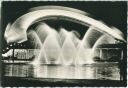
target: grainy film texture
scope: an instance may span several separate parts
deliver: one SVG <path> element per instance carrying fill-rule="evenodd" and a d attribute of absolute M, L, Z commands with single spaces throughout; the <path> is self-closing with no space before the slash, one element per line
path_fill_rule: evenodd
<path fill-rule="evenodd" d="M 2 86 L 97 86 L 126 86 L 127 76 L 126 72 L 127 66 L 127 2 L 103 2 L 99 2 L 71 1 L 65 1 L 61 2 L 57 1 L 34 1 L 36 2 L 28 1 L 30 2 L 22 1 L 3 1 L 2 4 L 2 40 Z"/>

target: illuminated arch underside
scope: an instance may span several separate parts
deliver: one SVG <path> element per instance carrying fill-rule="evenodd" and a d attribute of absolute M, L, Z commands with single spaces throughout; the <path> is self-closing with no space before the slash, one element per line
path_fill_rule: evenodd
<path fill-rule="evenodd" d="M 11 25 L 10 26 L 8 25 L 5 32 L 5 36 L 6 40 L 8 43 L 13 42 L 19 42 L 19 43 L 27 40 L 27 30 L 30 26 L 31 25 L 40 19 L 47 18 L 52 16 L 59 17 L 63 17 L 69 19 L 69 20 L 72 19 L 75 21 L 77 21 L 81 23 L 81 24 L 86 23 L 84 24 L 89 24 L 89 26 L 93 27 L 97 30 L 102 31 L 100 32 L 106 33 L 112 36 L 113 38 L 118 39 L 124 41 L 125 41 L 123 37 L 122 31 L 121 33 L 119 30 L 115 29 L 113 29 L 107 26 L 101 22 L 92 18 L 90 18 L 90 17 L 85 14 L 87 13 L 74 9 L 60 6 L 59 5 L 57 9 L 55 5 L 55 9 L 54 6 L 51 6 L 51 9 L 49 6 L 46 8 L 34 9 L 34 11 L 26 13 L 26 14 L 20 17 Z"/>

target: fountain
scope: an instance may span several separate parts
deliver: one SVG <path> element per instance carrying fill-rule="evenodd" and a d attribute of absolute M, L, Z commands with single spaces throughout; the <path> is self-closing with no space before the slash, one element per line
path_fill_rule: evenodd
<path fill-rule="evenodd" d="M 98 47 L 98 45 L 107 44 L 114 44 L 115 43 L 115 39 L 110 36 L 106 34 L 105 34 L 101 36 L 95 43 L 92 48 L 94 49 Z"/>
<path fill-rule="evenodd" d="M 27 33 L 28 38 L 30 42 L 34 47 L 35 51 L 34 49 L 34 52 L 38 52 L 40 53 L 36 53 L 35 59 L 33 60 L 34 61 L 29 64 L 35 64 L 35 65 L 39 63 L 40 61 L 39 57 L 40 59 L 40 55 L 42 55 L 44 53 L 41 54 L 40 50 L 42 49 L 42 43 L 37 34 L 34 30 L 29 30 Z"/>
<path fill-rule="evenodd" d="M 35 31 L 38 36 L 38 37 L 40 40 L 41 44 L 41 48 L 40 53 L 38 59 L 36 59 L 37 57 L 35 59 L 38 63 L 39 64 L 55 64 L 57 61 L 57 59 L 59 55 L 61 46 L 60 47 L 59 37 L 58 33 L 52 28 L 46 24 L 44 23 L 39 23 L 39 25 L 37 26 Z"/>
<path fill-rule="evenodd" d="M 42 11 L 40 7 L 40 10 L 34 11 L 22 16 L 21 18 L 15 21 L 12 25 L 8 24 L 5 33 L 5 37 L 8 43 L 11 42 L 22 42 L 27 40 L 28 42 L 29 40 L 33 47 L 34 45 L 34 52 L 37 52 L 35 56 L 33 61 L 26 65 L 32 65 L 33 69 L 33 72 L 28 72 L 30 70 L 29 67 L 25 74 L 29 79 L 29 77 L 28 73 L 30 73 L 34 76 L 30 76 L 30 78 L 52 78 L 54 82 L 53 78 L 62 79 L 95 79 L 93 80 L 107 78 L 106 73 L 110 80 L 111 78 L 115 80 L 117 75 L 117 79 L 120 79 L 118 68 L 115 70 L 108 68 L 108 63 L 104 63 L 108 58 L 108 54 L 110 59 L 112 56 L 113 51 L 112 50 L 110 55 L 108 50 L 107 49 L 107 53 L 107 54 L 102 51 L 103 49 L 102 48 L 98 49 L 100 45 L 109 44 L 115 44 L 115 40 L 118 39 L 124 41 L 122 33 L 117 29 L 112 29 L 105 25 L 101 22 L 83 15 L 83 14 L 68 10 L 61 9 L 57 10 L 53 8 L 52 9 L 45 9 L 45 7 Z M 63 23 L 63 19 L 64 20 L 64 22 L 66 17 L 66 21 L 69 21 L 80 24 L 80 26 L 69 24 L 69 22 L 67 26 L 66 22 Z M 54 22 L 53 19 L 48 18 L 49 19 L 51 20 L 46 21 L 47 17 L 54 16 L 55 16 Z M 114 73 L 115 78 L 111 74 L 110 76 L 110 71 Z M 20 69 L 18 69 L 17 73 L 20 74 Z M 60 23 L 56 25 L 61 19 L 62 25 L 60 21 Z M 27 38 L 23 35 L 27 34 Z M 61 17 L 64 17 L 62 20 Z M 50 23 L 49 21 L 51 21 L 51 26 Z M 83 26 L 87 26 L 88 27 L 83 27 Z M 24 67 L 22 70 L 24 71 Z M 62 27 L 59 29 L 57 28 Z M 103 74 L 104 76 L 100 75 Z M 16 36 L 13 35 L 16 34 Z M 100 62 L 103 61 L 103 63 Z M 74 22 L 77 21 L 79 22 Z M 36 24 L 34 23 L 37 22 Z M 88 25 L 85 24 L 87 23 Z M 114 68 L 115 69 L 115 65 Z"/>
<path fill-rule="evenodd" d="M 100 58 L 102 56 L 100 56 L 102 52 L 96 51 L 96 49 L 99 45 L 106 44 L 113 44 L 115 43 L 115 39 L 113 37 L 103 33 L 99 31 L 94 27 L 89 27 L 89 28 L 85 34 L 82 39 L 79 39 L 79 38 L 81 35 L 77 32 L 73 30 L 74 31 L 68 31 L 64 28 L 61 27 L 60 30 L 61 31 L 57 31 L 44 22 L 39 22 L 36 28 L 35 29 L 31 29 L 27 31 L 28 42 L 29 41 L 30 41 L 35 50 L 34 52 L 39 52 L 35 57 L 35 58 L 30 64 L 38 65 L 43 64 L 53 64 L 70 65 L 79 65 L 90 64 L 94 63 L 94 62 L 93 58 L 97 56 L 94 55 L 95 52 L 100 54 L 98 57 Z M 8 26 L 7 29 L 9 29 Z M 119 34 L 119 31 L 118 32 Z"/>
<path fill-rule="evenodd" d="M 34 30 L 32 30 L 32 29 L 27 32 L 28 41 L 30 41 L 31 45 L 35 47 L 32 48 L 37 49 L 41 49 L 42 45 L 42 44 L 37 34 Z"/>
<path fill-rule="evenodd" d="M 40 42 L 41 49 L 40 52 L 39 56 L 35 58 L 36 59 L 32 62 L 36 63 L 34 62 L 36 61 L 37 64 L 54 64 L 71 65 L 77 65 L 90 64 L 94 62 L 93 59 L 92 47 L 96 41 L 102 34 L 103 33 L 100 33 L 96 30 L 95 30 L 90 27 L 88 31 L 85 34 L 82 40 L 79 39 L 77 35 L 76 37 L 76 32 L 74 31 L 67 31 L 66 29 L 62 28 L 60 28 L 60 32 L 57 33 L 57 31 L 46 24 L 42 22 L 42 23 L 40 22 L 38 26 L 36 28 L 33 36 L 37 36 L 34 38 L 38 38 L 36 39 L 39 40 L 34 42 Z M 91 38 L 95 37 L 97 38 L 93 39 Z M 91 42 L 90 37 L 92 40 Z M 94 34 L 96 35 L 93 35 Z"/>
<path fill-rule="evenodd" d="M 78 38 L 72 33 L 74 32 L 69 32 L 65 30 L 67 29 L 61 28 L 60 34 L 62 43 L 61 53 L 59 59 L 63 59 L 61 60 L 62 62 L 62 64 L 67 65 L 68 65 L 74 64 L 74 60 L 75 62 L 77 52 L 75 44 L 76 43 L 78 42 Z"/>
<path fill-rule="evenodd" d="M 26 41 L 29 37 L 30 36 L 32 40 L 34 39 L 35 44 L 34 44 L 36 49 L 38 47 L 40 50 L 39 55 L 37 55 L 32 63 L 41 64 L 55 64 L 72 65 L 72 64 L 76 65 L 85 64 L 89 64 L 93 63 L 93 57 L 94 49 L 100 44 L 104 44 L 100 41 L 103 41 L 107 43 L 114 43 L 112 42 L 116 39 L 118 39 L 125 42 L 125 38 L 124 40 L 123 35 L 118 29 L 109 27 L 103 23 L 90 17 L 85 14 L 85 12 L 79 11 L 71 8 L 67 8 L 63 7 L 57 8 L 53 6 L 52 5 L 52 9 L 48 7 L 44 8 L 36 9 L 36 11 L 32 11 L 20 17 L 11 25 L 9 24 L 7 27 L 4 35 L 7 42 L 7 43 L 16 42 L 20 43 Z M 66 29 L 62 28 L 61 28 L 60 32 L 58 32 L 53 28 L 48 25 L 44 22 L 40 22 L 44 18 L 48 19 L 48 17 L 52 17 L 53 16 L 63 18 L 67 18 L 67 20 L 76 22 L 77 23 L 84 24 L 88 26 L 89 26 L 89 28 L 85 34 L 83 38 L 84 39 L 79 39 L 79 37 L 77 36 L 75 31 L 67 31 Z M 27 31 L 30 26 L 31 25 L 39 21 L 40 21 L 38 25 L 33 31 Z M 104 37 L 105 34 L 109 34 L 111 37 L 111 41 L 108 41 L 110 37 L 108 36 L 106 36 Z"/>
<path fill-rule="evenodd" d="M 95 57 L 94 53 L 96 52 L 98 53 L 99 51 L 94 50 L 96 49 L 98 45 L 107 44 L 114 44 L 115 40 L 114 38 L 106 34 L 103 34 L 103 33 L 96 30 L 97 29 L 93 27 L 89 27 L 89 28 L 85 34 L 82 39 L 79 39 L 80 34 L 78 32 L 74 31 L 68 31 L 64 28 L 61 27 L 59 32 L 58 32 L 53 28 L 52 28 L 47 24 L 43 22 L 40 22 L 36 28 L 34 29 L 36 30 L 29 30 L 27 34 L 28 36 L 29 41 L 32 41 L 32 43 L 35 47 L 34 46 L 35 50 L 37 48 L 39 49 L 39 53 L 31 63 L 36 65 L 43 64 L 53 64 L 70 65 L 79 65 L 90 64 L 94 63 L 93 58 Z M 33 44 L 34 43 L 36 44 Z"/>

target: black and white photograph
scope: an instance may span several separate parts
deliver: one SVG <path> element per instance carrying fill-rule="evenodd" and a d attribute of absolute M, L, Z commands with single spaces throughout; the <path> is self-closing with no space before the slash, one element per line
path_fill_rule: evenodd
<path fill-rule="evenodd" d="M 4 87 L 126 87 L 127 85 L 127 1 L 3 1 L 1 4 L 1 30 L 0 28 L 1 36 L 1 85 Z"/>

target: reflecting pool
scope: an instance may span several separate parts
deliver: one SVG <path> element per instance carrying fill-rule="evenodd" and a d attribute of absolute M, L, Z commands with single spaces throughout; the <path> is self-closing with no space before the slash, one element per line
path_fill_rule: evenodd
<path fill-rule="evenodd" d="M 35 66 L 28 64 L 4 64 L 4 68 L 3 75 L 5 76 L 14 77 L 18 77 L 35 78 L 52 78 L 69 79 L 97 79 L 101 80 L 99 79 L 110 80 L 120 80 L 120 70 L 118 66 L 118 63 L 107 63 L 104 62 L 100 63 L 96 63 L 80 66 L 76 66 L 72 65 L 68 66 L 60 65 L 41 65 Z"/>

